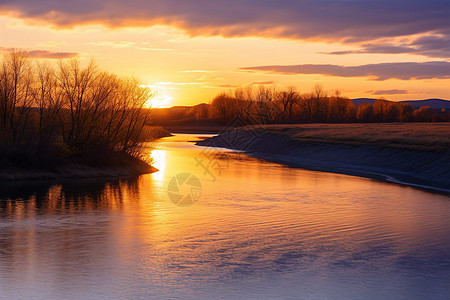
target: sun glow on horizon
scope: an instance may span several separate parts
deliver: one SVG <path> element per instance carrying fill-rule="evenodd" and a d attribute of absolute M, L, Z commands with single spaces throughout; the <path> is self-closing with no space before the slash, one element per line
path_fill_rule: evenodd
<path fill-rule="evenodd" d="M 149 108 L 166 108 L 171 106 L 173 98 L 169 95 L 169 91 L 168 90 L 165 86 L 161 86 L 160 84 L 155 84 L 153 85 L 141 85 L 141 87 L 150 88 L 153 92 L 154 93 L 152 97 L 148 100 L 146 106 Z"/>

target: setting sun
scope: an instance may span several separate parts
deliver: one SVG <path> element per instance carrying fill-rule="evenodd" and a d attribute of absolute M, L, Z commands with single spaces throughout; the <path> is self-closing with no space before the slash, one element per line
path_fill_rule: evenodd
<path fill-rule="evenodd" d="M 167 88 L 158 84 L 154 84 L 156 85 L 141 85 L 141 87 L 145 87 L 150 89 L 152 91 L 153 95 L 147 102 L 146 107 L 151 108 L 166 108 L 171 106 L 173 98 L 169 95 L 169 92 Z"/>
<path fill-rule="evenodd" d="M 157 94 L 149 100 L 148 105 L 149 108 L 166 108 L 171 106 L 172 97 L 166 94 Z"/>

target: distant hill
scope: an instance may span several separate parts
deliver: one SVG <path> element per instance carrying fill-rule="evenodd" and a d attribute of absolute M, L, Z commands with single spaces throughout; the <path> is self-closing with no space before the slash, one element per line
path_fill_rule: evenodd
<path fill-rule="evenodd" d="M 357 106 L 361 104 L 369 103 L 370 104 L 374 104 L 374 102 L 378 99 L 366 98 L 355 98 L 357 99 L 352 99 L 352 102 Z"/>
<path fill-rule="evenodd" d="M 208 113 L 210 104 L 202 103 L 194 106 L 175 106 L 168 108 L 156 108 L 152 110 L 152 119 L 158 124 L 166 125 L 180 122 L 196 120 L 201 120 L 208 119 L 209 115 Z"/>
<path fill-rule="evenodd" d="M 428 106 L 432 108 L 442 109 L 442 108 L 446 109 L 450 109 L 450 101 L 441 99 L 428 99 L 426 100 L 415 100 L 399 101 L 402 103 L 407 103 L 412 105 L 415 107 Z"/>
<path fill-rule="evenodd" d="M 202 103 L 194 106 L 175 106 L 168 108 L 156 108 L 152 110 L 153 115 L 152 120 L 155 124 L 162 125 L 166 129 L 174 133 L 188 132 L 193 133 L 217 133 L 224 129 L 224 125 L 219 123 L 217 120 L 209 118 L 209 110 L 210 104 Z"/>
<path fill-rule="evenodd" d="M 428 106 L 432 108 L 441 109 L 450 109 L 450 102 L 449 100 L 437 99 L 428 99 L 424 100 L 413 100 L 397 101 L 400 103 L 405 103 L 410 104 L 416 108 L 418 108 L 424 106 Z M 352 99 L 352 102 L 357 106 L 361 104 L 367 103 L 374 104 L 377 99 L 369 98 L 355 98 L 357 99 Z"/>

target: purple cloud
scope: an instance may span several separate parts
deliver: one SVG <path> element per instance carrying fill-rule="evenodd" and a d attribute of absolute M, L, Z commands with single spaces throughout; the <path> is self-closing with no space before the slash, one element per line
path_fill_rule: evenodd
<path fill-rule="evenodd" d="M 261 72 L 286 75 L 307 74 L 316 74 L 340 77 L 370 77 L 374 80 L 401 79 L 401 80 L 420 79 L 446 79 L 450 78 L 450 62 L 440 61 L 435 61 L 431 62 L 418 63 L 414 62 L 394 63 L 387 63 L 371 64 L 356 66 L 345 66 L 325 64 L 284 65 L 244 67 L 239 70 L 255 72 Z"/>
<path fill-rule="evenodd" d="M 50 59 L 61 59 L 72 58 L 78 56 L 78 53 L 68 52 L 55 52 L 44 50 L 33 50 L 31 51 L 27 51 L 28 56 L 35 58 Z"/>
<path fill-rule="evenodd" d="M 378 0 L 235 0 L 222 1 L 202 0 L 127 0 L 82 0 L 78 1 L 34 0 L 3 0 L 0 4 L 0 14 L 9 14 L 13 13 L 17 16 L 40 21 L 58 26 L 71 26 L 89 23 L 96 23 L 114 27 L 129 26 L 148 26 L 160 24 L 174 25 L 186 30 L 190 35 L 258 36 L 323 39 L 338 41 L 368 41 L 383 37 L 392 37 L 433 32 L 450 35 L 450 2 L 446 0 L 400 0 L 396 1 Z"/>
<path fill-rule="evenodd" d="M 25 51 L 29 57 L 33 58 L 48 59 L 62 59 L 73 58 L 78 56 L 78 53 L 70 52 L 57 52 L 45 50 L 25 50 Z M 15 49 L 11 48 L 8 48 L 0 47 L 0 51 L 3 52 L 7 53 Z"/>
<path fill-rule="evenodd" d="M 410 43 L 406 43 L 398 45 L 384 44 L 362 44 L 361 49 L 344 51 L 326 52 L 326 54 L 338 55 L 371 53 L 386 54 L 416 54 L 431 57 L 450 58 L 450 36 L 440 35 L 428 35 L 416 39 Z"/>
<path fill-rule="evenodd" d="M 388 90 L 380 90 L 370 91 L 368 92 L 374 95 L 401 95 L 408 94 L 410 93 L 406 90 L 395 89 L 392 89 Z"/>

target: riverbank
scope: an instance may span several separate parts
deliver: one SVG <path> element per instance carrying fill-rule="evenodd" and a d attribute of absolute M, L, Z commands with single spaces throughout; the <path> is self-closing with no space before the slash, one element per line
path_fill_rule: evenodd
<path fill-rule="evenodd" d="M 78 165 L 75 164 L 62 167 L 55 170 L 46 170 L 28 169 L 14 168 L 0 171 L 0 181 L 36 180 L 44 180 L 67 179 L 90 178 L 122 177 L 125 177 L 150 173 L 158 171 L 159 170 L 149 165 L 140 167 L 135 166 L 131 167 L 101 168 L 96 168 L 84 165 Z"/>
<path fill-rule="evenodd" d="M 244 151 L 252 156 L 290 166 L 320 171 L 340 173 L 386 181 L 427 189 L 450 193 L 450 124 L 398 124 L 347 124 L 343 125 L 329 124 L 249 126 L 224 132 L 218 136 L 202 141 L 197 142 L 197 145 L 235 149 Z"/>
<path fill-rule="evenodd" d="M 25 156 L 12 159 L 0 158 L 0 181 L 31 180 L 48 180 L 78 178 L 124 177 L 152 173 L 159 170 L 152 166 L 150 162 L 119 151 L 111 151 L 106 149 L 100 150 L 89 150 L 77 153 L 72 153 L 64 147 L 57 147 L 55 152 L 43 159 L 37 159 L 31 156 Z M 147 147 L 154 141 L 160 138 L 172 136 L 169 131 L 160 126 L 145 126 L 141 132 L 142 140 L 142 146 Z"/>
<path fill-rule="evenodd" d="M 113 152 L 111 153 L 103 153 L 103 155 L 96 153 L 90 156 L 86 156 L 63 160 L 58 163 L 54 163 L 47 165 L 30 164 L 26 167 L 19 165 L 11 165 L 3 166 L 0 172 L 0 181 L 35 180 L 48 180 L 78 178 L 120 177 L 132 176 L 156 172 L 158 169 L 152 166 L 147 162 L 139 158 L 135 157 L 119 152 Z"/>

